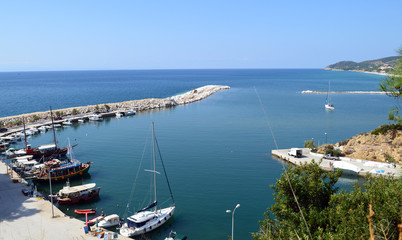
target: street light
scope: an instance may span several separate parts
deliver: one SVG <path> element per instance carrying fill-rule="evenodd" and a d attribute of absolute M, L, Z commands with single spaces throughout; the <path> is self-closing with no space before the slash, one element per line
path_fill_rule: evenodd
<path fill-rule="evenodd" d="M 327 145 L 327 133 L 325 133 L 325 142 Z"/>
<path fill-rule="evenodd" d="M 226 210 L 227 213 L 232 213 L 232 235 L 231 239 L 234 240 L 234 233 L 233 235 L 234 229 L 234 217 L 235 211 L 239 206 L 240 208 L 240 204 L 237 204 L 233 211 L 233 212 L 230 210 Z"/>

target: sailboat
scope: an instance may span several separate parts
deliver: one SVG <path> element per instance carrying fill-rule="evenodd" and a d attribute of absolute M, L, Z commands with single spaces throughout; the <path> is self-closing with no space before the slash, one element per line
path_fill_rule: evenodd
<path fill-rule="evenodd" d="M 145 170 L 152 172 L 154 176 L 154 201 L 148 206 L 138 211 L 133 215 L 128 217 L 125 223 L 121 226 L 120 230 L 120 234 L 127 237 L 131 237 L 147 233 L 157 228 L 162 225 L 166 222 L 173 216 L 175 209 L 174 199 L 167 176 L 165 169 L 164 170 L 165 175 L 168 185 L 171 197 L 173 202 L 171 206 L 166 208 L 158 209 L 157 200 L 156 173 L 158 173 L 155 168 L 156 168 L 155 145 L 157 145 L 157 142 L 155 138 L 154 123 L 152 123 L 153 141 L 153 170 Z M 164 169 L 164 165 L 162 159 L 160 157 L 162 165 Z"/>
<path fill-rule="evenodd" d="M 334 110 L 334 105 L 330 103 L 330 99 L 329 95 L 330 89 L 330 80 L 329 82 L 329 86 L 327 94 L 326 102 L 325 107 L 325 109 L 332 110 Z"/>

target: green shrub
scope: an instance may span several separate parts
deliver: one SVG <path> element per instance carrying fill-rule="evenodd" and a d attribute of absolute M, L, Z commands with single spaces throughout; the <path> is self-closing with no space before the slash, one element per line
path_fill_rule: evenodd
<path fill-rule="evenodd" d="M 384 134 L 391 130 L 402 130 L 402 124 L 398 123 L 394 124 L 382 125 L 376 129 L 372 131 L 370 132 L 375 135 Z"/>

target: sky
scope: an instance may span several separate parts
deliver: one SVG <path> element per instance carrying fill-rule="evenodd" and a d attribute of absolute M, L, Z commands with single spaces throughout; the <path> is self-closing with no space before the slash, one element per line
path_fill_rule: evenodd
<path fill-rule="evenodd" d="M 0 72 L 15 71 L 97 70 L 138 69 L 210 69 L 245 68 L 321 68 L 342 60 L 361 61 L 397 55 L 397 51 L 402 45 L 402 0 L 339 0 L 335 1 L 283 0 L 279 1 L 267 0 L 133 0 L 85 0 L 37 1 L 27 0 L 9 1 L 5 0 L 0 2 Z"/>

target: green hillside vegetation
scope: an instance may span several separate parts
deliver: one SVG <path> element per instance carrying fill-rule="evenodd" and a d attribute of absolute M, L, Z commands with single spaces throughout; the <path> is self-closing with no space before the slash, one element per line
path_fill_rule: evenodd
<path fill-rule="evenodd" d="M 387 73 L 393 70 L 399 57 L 397 56 L 391 56 L 393 57 L 388 57 L 374 60 L 370 60 L 361 62 L 347 61 L 342 61 L 328 66 L 324 69 L 333 70 L 357 71 L 365 71 L 372 72 Z"/>
<path fill-rule="evenodd" d="M 398 224 L 401 224 L 402 210 L 402 178 L 395 178 L 391 177 L 387 179 L 383 177 L 376 178 L 368 177 L 364 186 L 356 185 L 353 190 L 348 191 L 339 189 L 336 185 L 341 174 L 340 170 L 333 172 L 326 172 L 319 168 L 318 164 L 313 162 L 299 167 L 289 166 L 287 173 L 283 173 L 271 188 L 275 191 L 274 196 L 275 203 L 268 208 L 263 220 L 259 222 L 260 230 L 252 234 L 253 240 L 294 239 L 327 239 L 331 240 L 342 239 L 398 239 Z"/>

